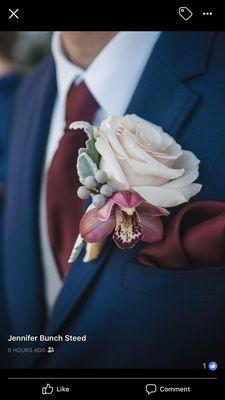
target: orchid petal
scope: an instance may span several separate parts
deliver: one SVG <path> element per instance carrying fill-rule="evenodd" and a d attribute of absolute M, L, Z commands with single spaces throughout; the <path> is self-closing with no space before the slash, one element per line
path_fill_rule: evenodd
<path fill-rule="evenodd" d="M 146 202 L 142 202 L 137 208 L 137 213 L 138 211 L 139 215 L 146 215 L 150 217 L 168 216 L 171 213 L 166 209 L 161 207 L 157 207 L 150 204 Z"/>
<path fill-rule="evenodd" d="M 142 241 L 149 243 L 153 243 L 161 240 L 163 236 L 163 232 L 164 230 L 162 222 L 159 217 L 152 217 L 142 212 L 143 213 L 137 213 L 139 214 L 140 222 L 142 227 L 143 233 L 143 237 Z"/>
<path fill-rule="evenodd" d="M 106 202 L 106 203 L 103 207 L 98 210 L 98 212 L 97 216 L 100 221 L 107 221 L 109 218 L 112 211 L 113 204 L 117 204 L 119 207 L 124 208 L 134 208 L 140 205 L 143 200 L 135 193 L 127 191 L 121 191 L 116 193 Z"/>
<path fill-rule="evenodd" d="M 132 247 L 143 238 L 143 231 L 138 214 L 135 212 L 131 215 L 129 215 L 117 208 L 115 212 L 116 216 L 116 227 L 113 235 L 113 239 L 119 248 L 130 248 Z"/>
<path fill-rule="evenodd" d="M 107 221 L 109 218 L 111 214 L 113 205 L 115 204 L 114 200 L 112 199 L 113 195 L 105 204 L 103 207 L 98 210 L 97 217 L 100 221 Z"/>
<path fill-rule="evenodd" d="M 80 225 L 80 232 L 81 236 L 85 241 L 90 243 L 94 243 L 98 242 L 108 236 L 113 230 L 115 226 L 115 217 L 113 216 L 104 221 L 99 220 L 97 214 L 98 216 L 98 209 L 95 207 L 89 211 L 85 213 L 81 220 Z"/>
<path fill-rule="evenodd" d="M 111 198 L 114 202 L 114 203 L 123 208 L 134 208 L 141 204 L 142 200 L 143 201 L 141 197 L 135 193 L 128 191 L 122 191 L 115 193 Z"/>

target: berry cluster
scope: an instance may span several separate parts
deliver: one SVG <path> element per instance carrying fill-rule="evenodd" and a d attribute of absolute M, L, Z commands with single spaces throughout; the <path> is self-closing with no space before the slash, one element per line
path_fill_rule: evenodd
<path fill-rule="evenodd" d="M 113 194 L 113 188 L 107 183 L 108 179 L 108 176 L 106 172 L 102 170 L 98 170 L 93 177 L 92 175 L 86 177 L 84 180 L 83 185 L 78 188 L 77 193 L 78 197 L 82 199 L 86 199 L 90 196 L 92 196 L 92 202 L 95 207 L 100 208 L 104 206 L 107 198 L 111 197 Z"/>

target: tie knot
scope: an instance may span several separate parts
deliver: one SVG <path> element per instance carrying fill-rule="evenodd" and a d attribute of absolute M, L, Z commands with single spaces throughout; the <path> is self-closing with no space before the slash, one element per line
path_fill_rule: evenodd
<path fill-rule="evenodd" d="M 65 118 L 66 122 L 66 128 L 68 128 L 71 123 L 75 121 L 80 121 L 78 120 L 89 122 L 91 123 L 97 110 L 99 106 L 97 102 L 84 82 L 82 82 L 78 85 L 71 85 L 67 95 L 66 104 Z"/>

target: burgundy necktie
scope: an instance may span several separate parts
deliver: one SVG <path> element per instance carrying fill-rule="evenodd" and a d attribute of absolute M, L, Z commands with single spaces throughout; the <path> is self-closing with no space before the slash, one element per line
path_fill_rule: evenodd
<path fill-rule="evenodd" d="M 64 132 L 50 166 L 48 172 L 46 192 L 47 216 L 48 231 L 50 242 L 55 259 L 61 275 L 63 278 L 68 273 L 69 267 L 68 260 L 73 246 L 79 232 L 79 226 L 80 220 L 84 212 L 84 201 L 78 198 L 76 192 L 80 184 L 76 169 L 76 161 L 79 148 L 84 147 L 87 139 L 86 134 L 81 130 L 74 131 L 69 129 L 70 124 L 75 121 L 83 121 L 92 122 L 94 116 L 96 111 L 99 106 L 83 81 L 79 86 L 72 85 L 68 93 L 66 103 L 65 118 L 66 122 Z"/>

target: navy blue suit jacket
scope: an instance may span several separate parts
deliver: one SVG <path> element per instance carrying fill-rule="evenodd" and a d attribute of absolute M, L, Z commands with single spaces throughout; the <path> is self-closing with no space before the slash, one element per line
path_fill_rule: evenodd
<path fill-rule="evenodd" d="M 150 270 L 138 264 L 137 257 L 141 245 L 126 251 L 118 249 L 109 238 L 99 260 L 83 265 L 82 256 L 73 264 L 54 308 L 50 321 L 46 321 L 46 310 L 38 228 L 38 211 L 41 177 L 47 137 L 56 91 L 55 67 L 52 59 L 48 59 L 24 82 L 17 100 L 7 195 L 7 205 L 5 223 L 4 261 L 7 302 L 10 320 L 9 333 L 17 335 L 44 333 L 48 335 L 62 334 L 87 335 L 87 341 L 82 343 L 58 342 L 54 353 L 41 355 L 33 353 L 14 355 L 14 367 L 109 368 L 202 368 L 202 363 L 215 359 L 220 366 L 225 366 L 224 334 L 225 330 L 225 267 L 189 270 Z M 225 33 L 201 32 L 165 32 L 160 37 L 149 60 L 126 113 L 134 113 L 163 127 L 165 131 L 174 136 L 184 148 L 192 150 L 201 160 L 199 180 L 204 186 L 197 198 L 225 200 L 225 170 L 224 166 L 225 142 Z M 30 344 L 26 347 L 37 347 L 37 343 Z"/>
<path fill-rule="evenodd" d="M 3 291 L 4 291 L 2 272 L 2 222 L 4 211 L 4 199 L 6 179 L 7 174 L 8 158 L 8 152 L 10 137 L 10 125 L 12 113 L 13 105 L 13 100 L 18 86 L 21 80 L 20 74 L 16 72 L 2 76 L 0 79 L 0 349 L 4 344 L 3 337 L 6 332 L 5 328 L 6 324 L 6 318 L 5 303 Z M 3 359 L 3 352 L 0 358 L 0 367 L 6 363 L 6 358 Z"/>

